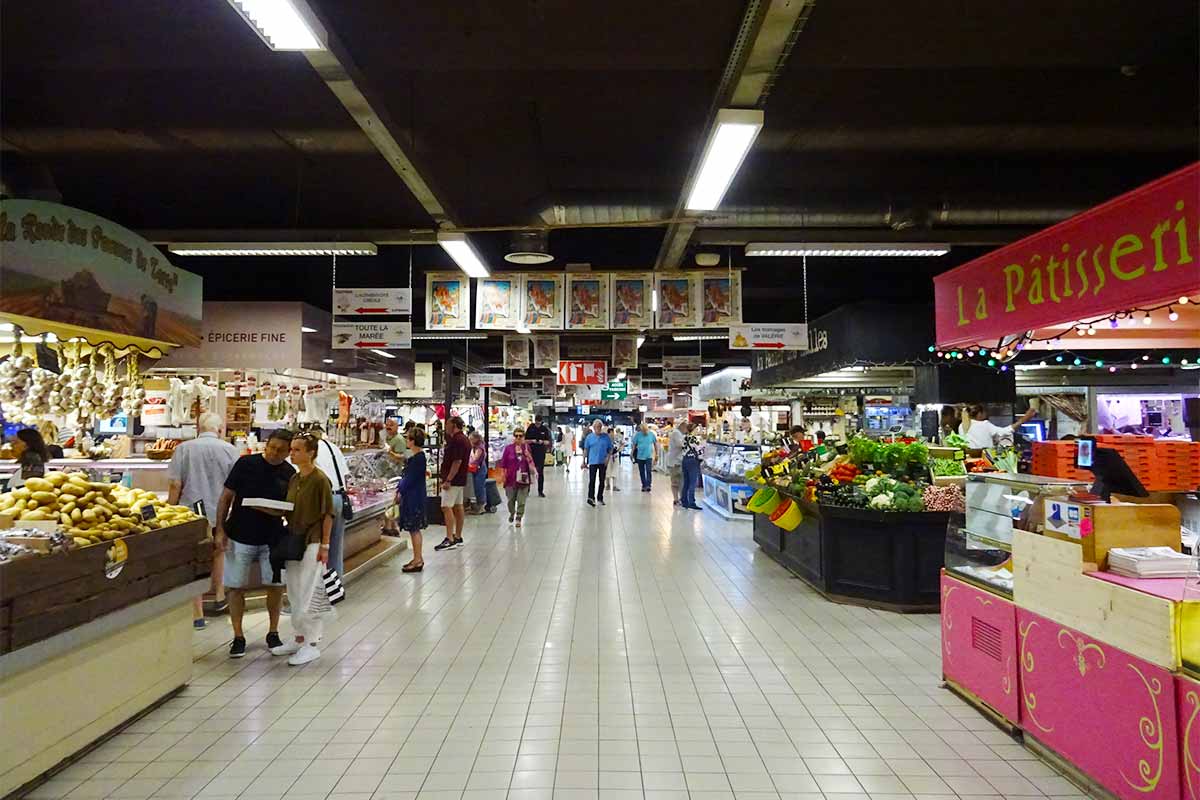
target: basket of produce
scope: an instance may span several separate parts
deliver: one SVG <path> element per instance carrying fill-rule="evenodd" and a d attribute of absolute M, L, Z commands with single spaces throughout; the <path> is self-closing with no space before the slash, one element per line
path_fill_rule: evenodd
<path fill-rule="evenodd" d="M 783 499 L 779 493 L 773 487 L 764 487 L 757 490 L 746 505 L 747 510 L 756 513 L 772 514 L 779 505 Z"/>
<path fill-rule="evenodd" d="M 966 468 L 961 460 L 949 458 L 935 458 L 930 459 L 929 467 L 932 483 L 939 486 L 952 484 L 965 485 L 966 477 Z"/>
<path fill-rule="evenodd" d="M 145 452 L 146 457 L 152 460 L 168 460 L 172 457 L 174 449 L 180 442 L 179 440 L 159 438 L 152 445 L 148 446 Z"/>
<path fill-rule="evenodd" d="M 769 517 L 772 523 L 781 528 L 788 531 L 792 531 L 799 525 L 802 520 L 802 513 L 798 504 L 792 500 L 785 498 L 775 511 Z"/>

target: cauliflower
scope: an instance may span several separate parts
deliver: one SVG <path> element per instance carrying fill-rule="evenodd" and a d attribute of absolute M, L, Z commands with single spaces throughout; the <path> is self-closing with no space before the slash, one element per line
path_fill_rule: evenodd
<path fill-rule="evenodd" d="M 884 492 L 873 496 L 869 502 L 869 507 L 873 509 L 884 510 L 891 509 L 893 502 L 893 494 Z"/>

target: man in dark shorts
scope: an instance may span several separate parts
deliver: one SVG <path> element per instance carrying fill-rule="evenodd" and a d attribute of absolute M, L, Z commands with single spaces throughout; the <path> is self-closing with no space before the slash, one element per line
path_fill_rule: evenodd
<path fill-rule="evenodd" d="M 242 627 L 245 604 L 245 591 L 251 584 L 250 567 L 257 562 L 262 585 L 266 588 L 270 627 L 266 639 L 267 649 L 283 645 L 278 633 L 284 584 L 271 582 L 270 547 L 283 533 L 282 517 L 279 512 L 243 505 L 245 499 L 286 500 L 288 483 L 295 470 L 287 461 L 292 437 L 291 431 L 280 429 L 271 433 L 263 453 L 242 456 L 235 462 L 224 484 L 217 511 L 216 546 L 225 551 L 224 582 L 234 636 L 230 651 L 230 658 L 240 658 L 245 655 L 246 644 Z"/>
<path fill-rule="evenodd" d="M 535 416 L 525 432 L 525 439 L 530 448 L 533 460 L 537 467 L 538 497 L 545 497 L 544 490 L 544 467 L 546 452 L 554 445 L 549 428 L 543 423 L 540 417 Z"/>
<path fill-rule="evenodd" d="M 447 532 L 446 538 L 434 549 L 439 551 L 464 547 L 463 528 L 465 519 L 464 494 L 467 481 L 471 445 L 463 431 L 463 422 L 458 416 L 447 419 L 445 444 L 441 464 L 441 504 Z"/>

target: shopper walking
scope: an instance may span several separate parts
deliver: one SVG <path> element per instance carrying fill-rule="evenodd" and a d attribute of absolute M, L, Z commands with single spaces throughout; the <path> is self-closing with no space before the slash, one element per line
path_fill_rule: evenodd
<path fill-rule="evenodd" d="M 612 440 L 604 430 L 601 420 L 596 420 L 593 424 L 591 432 L 585 436 L 582 445 L 584 455 L 583 466 L 588 470 L 588 504 L 594 507 L 598 501 L 600 505 L 605 505 L 603 497 L 604 493 L 608 461 L 612 450 Z"/>
<path fill-rule="evenodd" d="M 277 429 L 270 434 L 263 453 L 243 456 L 236 461 L 225 479 L 216 514 L 216 547 L 225 552 L 223 579 L 234 637 L 229 653 L 231 658 L 240 658 L 245 655 L 246 644 L 242 625 L 245 605 L 244 592 L 250 584 L 250 568 L 257 562 L 262 584 L 265 588 L 269 627 L 266 643 L 269 648 L 282 645 L 278 630 L 284 585 L 271 581 L 270 547 L 283 534 L 282 519 L 278 513 L 243 505 L 245 498 L 256 498 L 281 501 L 286 499 L 289 481 L 296 471 L 286 461 L 293 436 L 289 430 Z"/>
<path fill-rule="evenodd" d="M 538 465 L 536 457 L 527 441 L 525 432 L 518 429 L 513 434 L 513 441 L 504 448 L 499 465 L 504 473 L 504 483 L 509 513 L 509 523 L 521 528 L 527 498 L 536 472 L 540 474 L 542 468 Z"/>
<path fill-rule="evenodd" d="M 346 487 L 346 477 L 349 473 L 349 465 L 342 451 L 325 437 L 319 429 L 314 433 L 318 448 L 315 463 L 330 481 L 333 495 L 333 526 L 330 539 L 328 567 L 337 572 L 340 577 L 344 577 L 344 539 L 346 520 L 343 507 L 351 502 Z"/>
<path fill-rule="evenodd" d="M 324 617 L 333 611 L 323 586 L 325 567 L 329 563 L 331 538 L 334 521 L 334 504 L 332 486 L 328 477 L 316 465 L 319 446 L 319 438 L 310 434 L 301 434 L 292 439 L 289 456 L 298 471 L 290 477 L 286 498 L 293 508 L 285 513 L 288 521 L 288 536 L 301 537 L 304 542 L 303 556 L 298 560 L 285 560 L 284 574 L 291 611 L 292 640 L 271 648 L 271 653 L 278 656 L 289 655 L 289 665 L 299 666 L 316 660 L 321 656 L 317 644 L 322 637 Z"/>
<path fill-rule="evenodd" d="M 403 470 L 408 451 L 406 441 L 407 434 L 414 426 L 414 422 L 410 420 L 406 423 L 403 433 L 400 432 L 398 418 L 390 416 L 385 422 L 385 434 L 382 444 L 385 456 L 392 465 L 399 471 Z M 382 532 L 389 535 L 399 535 L 396 519 L 399 509 L 393 505 L 382 516 Z"/>
<path fill-rule="evenodd" d="M 607 431 L 612 441 L 612 449 L 610 453 L 610 459 L 608 475 L 612 491 L 620 491 L 619 482 L 619 476 L 620 461 L 624 447 L 624 435 L 619 426 L 609 426 Z"/>
<path fill-rule="evenodd" d="M 525 432 L 525 438 L 526 444 L 532 454 L 537 473 L 538 497 L 545 497 L 544 488 L 544 467 L 547 450 L 552 447 L 553 443 L 549 429 L 542 421 L 541 417 L 535 416 Z"/>
<path fill-rule="evenodd" d="M 476 432 L 468 437 L 471 447 L 468 465 L 469 480 L 467 485 L 472 491 L 474 499 L 470 512 L 473 515 L 483 514 L 488 508 L 488 503 L 486 487 L 487 481 L 487 452 L 482 436 Z"/>
<path fill-rule="evenodd" d="M 642 423 L 633 438 L 631 445 L 632 454 L 637 465 L 643 492 L 650 492 L 652 487 L 652 468 L 657 455 L 658 445 L 657 437 L 649 431 L 647 423 Z"/>
<path fill-rule="evenodd" d="M 688 426 L 687 422 L 681 421 L 673 429 L 668 437 L 666 463 L 669 473 L 674 505 L 681 505 L 683 478 L 682 466 L 684 451 L 685 437 Z"/>
<path fill-rule="evenodd" d="M 425 439 L 424 430 L 413 429 L 406 435 L 406 442 L 409 452 L 405 465 L 404 472 L 397 490 L 397 500 L 399 508 L 398 522 L 400 529 L 408 532 L 412 543 L 413 557 L 401 570 L 406 573 L 421 572 L 423 568 L 423 531 L 427 524 L 425 511 L 426 495 L 426 457 L 423 450 Z"/>
<path fill-rule="evenodd" d="M 457 417 L 449 417 L 445 427 L 445 442 L 441 466 L 441 503 L 447 532 L 446 537 L 435 549 L 439 551 L 464 547 L 463 528 L 465 519 L 464 502 L 464 492 L 467 481 L 471 446 L 463 431 L 463 421 Z"/>
<path fill-rule="evenodd" d="M 683 449 L 683 454 L 681 462 L 682 492 L 680 498 L 680 503 L 683 507 L 695 510 L 701 510 L 700 506 L 695 503 L 695 490 L 700 479 L 701 471 L 701 451 L 698 437 L 693 434 L 694 427 L 688 423 L 688 429 L 684 436 Z"/>
<path fill-rule="evenodd" d="M 211 528 L 215 530 L 220 499 L 225 481 L 238 457 L 237 448 L 220 438 L 224 425 L 224 419 L 216 413 L 206 412 L 197 419 L 197 438 L 180 443 L 173 451 L 168 468 L 168 503 L 172 505 L 182 504 L 189 507 L 200 501 Z M 223 549 L 216 547 L 214 541 L 210 585 L 219 607 L 225 603 L 222 582 L 224 555 Z M 205 627 L 202 595 L 195 598 L 193 608 L 193 627 L 200 629 Z"/>

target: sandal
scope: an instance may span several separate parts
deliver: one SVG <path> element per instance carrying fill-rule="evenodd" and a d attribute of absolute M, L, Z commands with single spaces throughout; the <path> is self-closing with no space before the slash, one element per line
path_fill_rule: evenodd
<path fill-rule="evenodd" d="M 410 573 L 421 572 L 424 565 L 422 561 L 420 564 L 414 564 L 411 562 L 402 567 L 402 572 L 406 573 Z"/>

